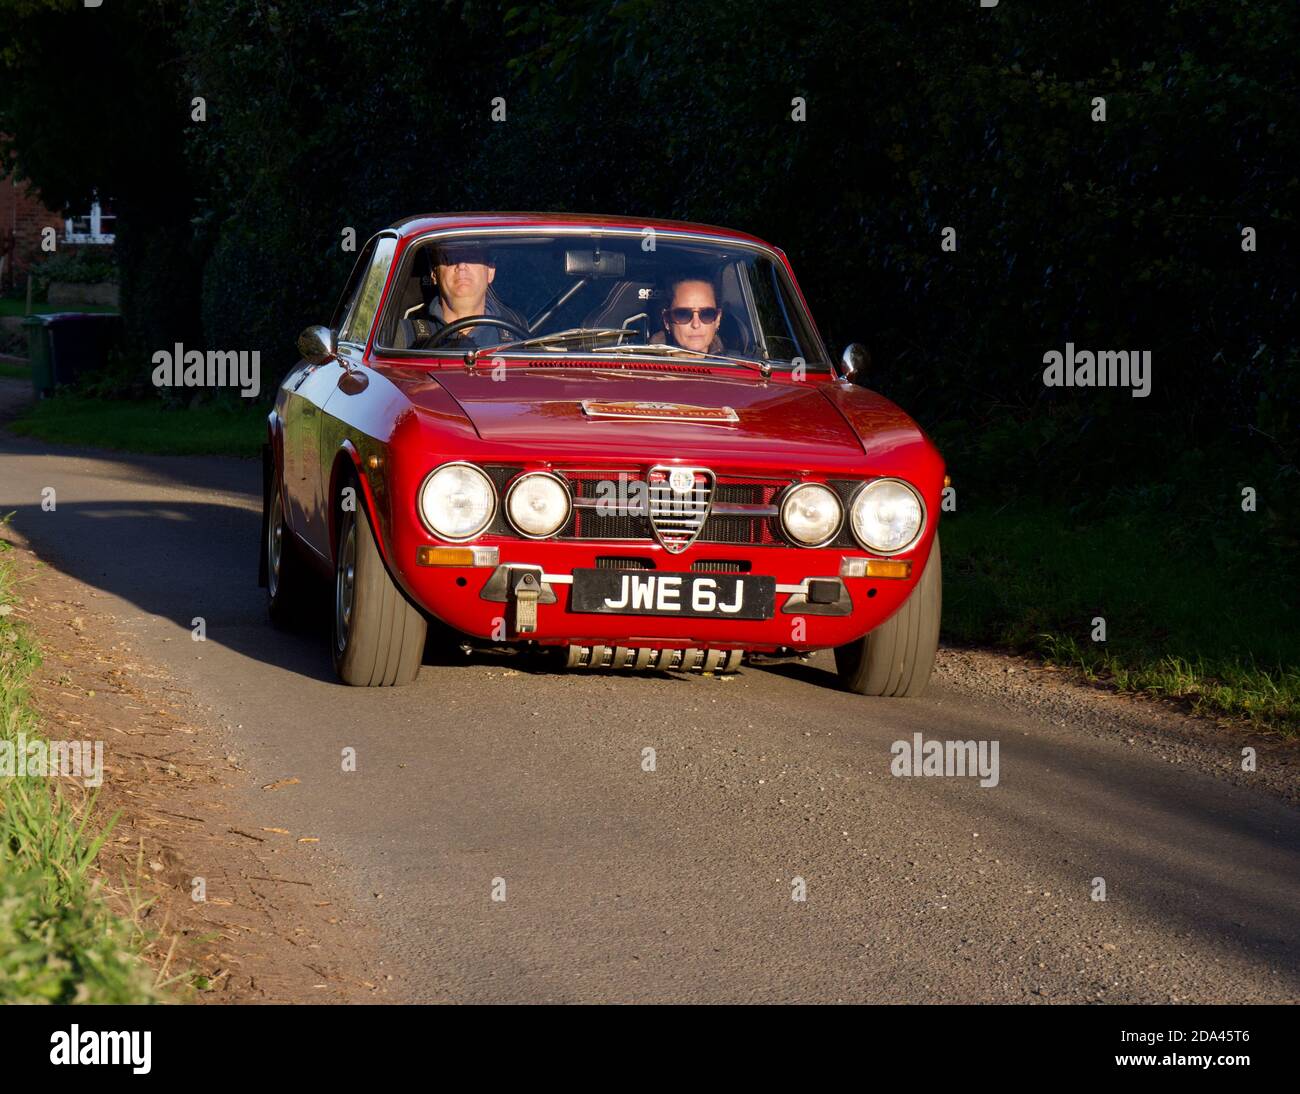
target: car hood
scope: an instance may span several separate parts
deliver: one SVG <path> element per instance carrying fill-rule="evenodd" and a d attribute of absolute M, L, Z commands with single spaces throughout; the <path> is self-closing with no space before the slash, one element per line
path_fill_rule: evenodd
<path fill-rule="evenodd" d="M 854 429 L 817 389 L 824 385 L 763 382 L 760 378 L 701 376 L 591 368 L 532 370 L 511 368 L 497 381 L 488 369 L 475 373 L 443 371 L 431 378 L 454 398 L 483 440 L 526 447 L 546 455 L 609 453 L 643 458 L 648 452 L 681 458 L 726 453 L 739 458 L 780 456 L 797 464 L 860 462 L 864 451 Z M 603 417 L 598 414 L 698 414 L 698 407 L 717 414 L 734 411 L 735 420 L 650 420 L 634 417 Z M 429 394 L 427 383 L 408 387 L 408 395 L 418 407 Z M 661 409 L 643 404 L 666 404 Z"/>

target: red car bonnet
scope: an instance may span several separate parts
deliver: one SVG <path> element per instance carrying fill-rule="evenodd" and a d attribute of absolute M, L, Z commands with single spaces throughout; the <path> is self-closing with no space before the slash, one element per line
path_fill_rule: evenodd
<path fill-rule="evenodd" d="M 647 445 L 667 456 L 684 456 L 686 448 L 740 456 L 780 454 L 797 465 L 804 459 L 851 458 L 863 451 L 853 431 L 812 385 L 765 383 L 756 378 L 619 372 L 591 367 L 576 369 L 510 369 L 505 380 L 494 381 L 490 373 L 439 372 L 432 378 L 457 400 L 481 437 L 490 441 L 544 445 L 582 445 L 586 452 L 647 451 Z M 683 404 L 688 407 L 732 408 L 738 421 L 643 421 L 591 416 L 582 402 Z"/>

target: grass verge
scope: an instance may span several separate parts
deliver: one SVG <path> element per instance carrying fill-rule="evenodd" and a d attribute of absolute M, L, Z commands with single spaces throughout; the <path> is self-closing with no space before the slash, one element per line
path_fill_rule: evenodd
<path fill-rule="evenodd" d="M 8 426 L 13 432 L 56 443 L 91 446 L 146 454 L 259 456 L 265 435 L 267 409 L 262 404 L 246 405 L 215 404 L 184 409 L 169 409 L 157 401 L 108 400 L 61 392 L 35 404 Z"/>
<path fill-rule="evenodd" d="M 113 914 L 99 897 L 89 870 L 112 824 L 96 829 L 92 800 L 76 803 L 55 778 L 14 774 L 20 735 L 28 743 L 38 738 L 37 722 L 28 702 L 28 683 L 39 661 L 39 652 L 12 612 L 12 565 L 0 554 L 0 916 L 0 1003 L 142 1003 L 159 999 L 152 974 L 139 958 L 139 928 Z M 0 553 L 9 548 L 0 540 Z"/>
<path fill-rule="evenodd" d="M 31 382 L 31 370 L 29 365 L 15 363 L 7 361 L 0 361 L 0 377 Z"/>
<path fill-rule="evenodd" d="M 91 313 L 116 313 L 118 308 L 107 305 L 79 304 L 51 305 L 43 301 L 33 302 L 32 315 L 54 314 L 68 312 Z M 25 297 L 0 297 L 0 316 L 9 317 L 21 317 L 26 315 Z"/>
<path fill-rule="evenodd" d="M 1282 559 L 1245 561 L 1260 552 L 1250 546 L 1170 545 L 1170 524 L 1161 513 L 1124 513 L 1080 523 L 1063 508 L 953 514 L 944 520 L 944 632 L 946 639 L 1029 651 L 1125 689 L 1186 700 L 1201 712 L 1246 717 L 1259 728 L 1300 735 L 1300 629 L 1295 628 L 1295 586 L 1285 578 Z M 1105 641 L 1093 640 L 1097 618 L 1105 619 Z"/>

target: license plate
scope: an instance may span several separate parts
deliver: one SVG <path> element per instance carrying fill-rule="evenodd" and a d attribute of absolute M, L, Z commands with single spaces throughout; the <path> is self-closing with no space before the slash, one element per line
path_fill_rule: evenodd
<path fill-rule="evenodd" d="M 775 577 L 727 573 L 687 573 L 640 570 L 575 569 L 570 597 L 570 609 L 577 612 L 662 616 L 692 618 L 769 619 L 774 615 Z"/>

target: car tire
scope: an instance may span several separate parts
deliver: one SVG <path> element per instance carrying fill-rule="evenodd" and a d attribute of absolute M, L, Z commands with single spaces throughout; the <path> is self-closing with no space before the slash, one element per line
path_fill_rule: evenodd
<path fill-rule="evenodd" d="M 262 563 L 267 595 L 268 613 L 273 626 L 287 630 L 301 623 L 306 602 L 306 593 L 311 583 L 311 575 L 285 519 L 282 486 L 272 470 L 272 491 L 267 510 L 262 548 Z"/>
<path fill-rule="evenodd" d="M 414 681 L 421 665 L 427 626 L 424 616 L 406 598 L 391 577 L 380 554 L 364 505 L 357 510 L 339 512 L 334 588 L 334 603 L 331 644 L 336 673 L 343 682 L 352 686 L 371 687 L 403 685 Z"/>
<path fill-rule="evenodd" d="M 928 683 L 937 649 L 942 606 L 942 585 L 940 543 L 936 535 L 926 566 L 919 581 L 906 601 L 892 617 L 859 640 L 835 648 L 835 659 L 839 677 L 845 689 L 864 695 L 898 697 L 919 697 Z"/>

